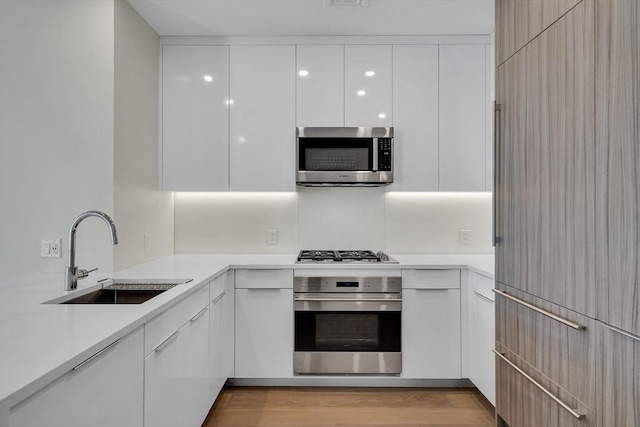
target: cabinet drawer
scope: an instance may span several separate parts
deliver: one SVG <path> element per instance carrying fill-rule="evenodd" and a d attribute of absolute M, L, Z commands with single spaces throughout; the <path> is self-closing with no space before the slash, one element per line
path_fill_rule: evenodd
<path fill-rule="evenodd" d="M 479 294 L 483 297 L 492 301 L 495 301 L 495 293 L 492 291 L 495 287 L 495 283 L 494 279 L 485 276 L 474 272 L 469 270 L 469 278 L 470 288 L 471 292 Z"/>
<path fill-rule="evenodd" d="M 504 359 L 496 354 L 496 372 L 497 382 L 500 386 L 497 391 L 496 400 L 496 407 L 497 415 L 510 427 L 596 427 L 597 423 L 595 411 L 590 408 L 571 394 L 534 369 L 528 364 L 503 347 L 498 346 L 498 351 L 503 354 Z M 578 419 L 561 405 L 565 405 L 570 409 L 580 414 L 583 418 Z M 535 385 L 533 380 L 563 404 L 555 400 Z"/>
<path fill-rule="evenodd" d="M 238 269 L 236 272 L 236 289 L 264 288 L 265 289 L 288 289 L 293 288 L 293 269 Z"/>
<path fill-rule="evenodd" d="M 496 340 L 519 357 L 592 408 L 596 407 L 596 359 L 598 348 L 597 341 L 596 324 L 594 320 L 581 315 L 507 286 L 499 284 L 499 289 L 505 291 L 508 295 L 532 306 L 529 307 L 496 293 Z M 560 319 L 583 326 L 585 329 L 575 329 L 559 320 Z M 535 307 L 559 319 L 554 318 L 537 311 L 531 307 Z"/>
<path fill-rule="evenodd" d="M 598 399 L 602 406 L 598 409 L 601 426 L 636 427 L 640 425 L 640 368 L 640 337 L 628 333 L 608 326 L 602 325 L 603 342 L 602 349 L 602 386 L 598 387 Z"/>
<path fill-rule="evenodd" d="M 402 280 L 403 288 L 408 289 L 453 289 L 460 288 L 460 270 L 449 270 L 427 269 L 423 270 L 413 269 L 402 269 Z"/>
<path fill-rule="evenodd" d="M 143 345 L 143 332 L 141 327 L 127 336 L 105 347 L 59 378 L 10 409 L 8 422 L 2 421 L 2 426 L 17 427 L 32 427 L 36 426 L 59 427 L 110 427 L 141 426 L 143 421 L 143 362 L 140 351 Z"/>
<path fill-rule="evenodd" d="M 209 283 L 209 301 L 214 301 L 215 300 L 226 291 L 227 279 L 227 275 L 226 273 L 220 276 L 219 276 Z"/>
<path fill-rule="evenodd" d="M 177 304 L 145 324 L 145 349 L 144 354 L 147 355 L 182 326 L 209 304 L 209 285 L 205 285 L 196 290 L 195 292 Z"/>

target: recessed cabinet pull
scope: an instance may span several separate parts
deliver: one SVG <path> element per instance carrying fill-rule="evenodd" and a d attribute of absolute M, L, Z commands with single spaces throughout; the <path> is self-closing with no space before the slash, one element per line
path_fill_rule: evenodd
<path fill-rule="evenodd" d="M 570 327 L 577 330 L 585 330 L 586 326 L 575 323 L 555 315 L 552 313 L 537 307 L 524 301 L 520 299 L 510 295 L 503 291 L 496 289 L 492 289 L 493 292 L 497 294 L 505 297 L 511 300 L 528 308 L 553 319 Z"/>
<path fill-rule="evenodd" d="M 102 355 L 106 352 L 111 349 L 120 342 L 122 338 L 121 338 L 117 340 L 88 358 L 79 364 L 75 366 L 72 370 L 77 370 L 79 369 L 88 363 L 94 360 Z"/>
<path fill-rule="evenodd" d="M 531 377 L 523 371 L 507 358 L 504 354 L 497 351 L 498 350 L 493 349 L 493 352 L 501 359 L 508 364 L 519 373 L 540 390 L 548 396 L 557 403 L 574 417 L 579 420 L 585 419 L 585 414 L 581 414 L 575 409 L 573 409 L 553 394 Z"/>
<path fill-rule="evenodd" d="M 205 307 L 194 316 L 190 319 L 190 322 L 192 322 L 196 320 L 202 316 L 208 309 L 208 307 Z"/>
<path fill-rule="evenodd" d="M 155 349 L 156 352 L 160 352 L 164 350 L 167 346 L 177 338 L 181 331 L 179 330 L 178 330 L 170 336 L 157 347 Z"/>
<path fill-rule="evenodd" d="M 474 294 L 483 299 L 491 303 L 493 303 L 495 302 L 486 296 L 476 291 L 473 291 Z"/>
<path fill-rule="evenodd" d="M 223 292 L 212 301 L 212 303 L 216 303 L 226 295 L 226 291 Z"/>

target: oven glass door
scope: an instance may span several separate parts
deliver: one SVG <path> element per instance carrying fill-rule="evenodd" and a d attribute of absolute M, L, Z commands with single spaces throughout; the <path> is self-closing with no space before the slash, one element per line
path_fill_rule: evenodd
<path fill-rule="evenodd" d="M 351 312 L 347 311 L 295 311 L 295 351 L 300 352 L 401 352 L 401 311 L 355 311 Z"/>
<path fill-rule="evenodd" d="M 299 171 L 374 171 L 374 138 L 318 138 L 298 137 L 298 167 Z"/>

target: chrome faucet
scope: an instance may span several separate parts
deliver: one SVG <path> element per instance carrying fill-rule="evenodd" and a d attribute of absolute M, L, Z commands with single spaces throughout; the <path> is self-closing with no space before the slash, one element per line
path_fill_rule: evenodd
<path fill-rule="evenodd" d="M 89 217 L 94 216 L 100 218 L 106 222 L 110 229 L 112 244 L 116 245 L 118 242 L 117 234 L 114 222 L 107 214 L 99 211 L 88 211 L 79 215 L 71 225 L 69 235 L 69 264 L 66 268 L 65 277 L 65 291 L 76 289 L 78 280 L 86 278 L 90 272 L 97 270 L 96 268 L 90 270 L 78 269 L 75 265 L 75 254 L 76 230 L 80 222 Z"/>

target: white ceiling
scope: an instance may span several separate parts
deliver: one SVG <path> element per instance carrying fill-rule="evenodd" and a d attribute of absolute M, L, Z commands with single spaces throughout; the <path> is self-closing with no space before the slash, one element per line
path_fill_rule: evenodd
<path fill-rule="evenodd" d="M 494 0 L 369 0 L 368 7 L 325 7 L 325 0 L 127 0 L 160 36 L 283 36 L 344 35 L 417 35 L 490 34 L 494 27 Z"/>

